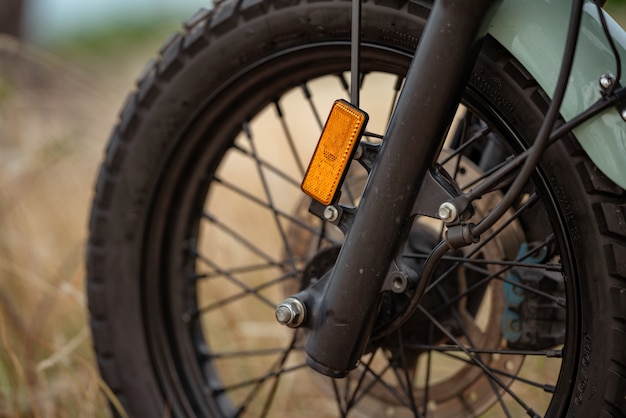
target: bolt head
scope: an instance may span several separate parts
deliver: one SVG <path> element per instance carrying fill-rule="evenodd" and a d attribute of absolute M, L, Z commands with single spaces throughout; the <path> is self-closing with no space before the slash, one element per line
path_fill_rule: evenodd
<path fill-rule="evenodd" d="M 337 208 L 335 206 L 329 205 L 324 210 L 323 215 L 325 219 L 331 222 L 333 222 L 337 220 L 339 216 L 339 212 Z"/>
<path fill-rule="evenodd" d="M 279 323 L 287 325 L 288 324 L 292 321 L 293 317 L 293 313 L 290 308 L 284 305 L 281 305 L 276 308 L 275 312 L 275 316 L 277 320 Z"/>
<path fill-rule="evenodd" d="M 450 202 L 445 202 L 440 205 L 438 211 L 438 215 L 441 220 L 445 222 L 450 222 L 456 219 L 457 215 L 457 208 Z"/>
<path fill-rule="evenodd" d="M 601 76 L 599 81 L 600 85 L 603 89 L 608 89 L 613 86 L 614 82 L 615 83 L 616 79 L 614 75 L 610 73 L 606 73 Z"/>

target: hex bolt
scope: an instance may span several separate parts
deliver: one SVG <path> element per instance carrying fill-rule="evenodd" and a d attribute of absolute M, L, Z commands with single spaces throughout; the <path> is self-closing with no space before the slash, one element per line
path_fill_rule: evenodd
<path fill-rule="evenodd" d="M 277 306 L 275 313 L 276 320 L 281 324 L 293 328 L 297 328 L 304 322 L 306 315 L 306 307 L 301 301 L 293 297 L 289 297 Z"/>
<path fill-rule="evenodd" d="M 438 211 L 438 215 L 441 220 L 448 223 L 454 221 L 457 217 L 457 209 L 455 205 L 450 202 L 445 202 L 440 205 Z"/>
<path fill-rule="evenodd" d="M 604 89 L 608 89 L 612 87 L 616 80 L 616 78 L 613 74 L 609 73 L 605 73 L 600 77 L 599 82 L 600 86 Z"/>
<path fill-rule="evenodd" d="M 337 208 L 332 205 L 328 205 L 324 210 L 323 214 L 324 218 L 328 221 L 333 222 L 337 220 L 339 216 L 339 212 Z"/>

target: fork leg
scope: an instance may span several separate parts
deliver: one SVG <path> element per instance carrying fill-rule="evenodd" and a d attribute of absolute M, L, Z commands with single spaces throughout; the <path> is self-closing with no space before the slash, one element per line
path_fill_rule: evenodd
<path fill-rule="evenodd" d="M 498 0 L 437 0 L 434 5 L 415 56 L 409 70 L 404 87 L 385 136 L 385 140 L 367 186 L 362 200 L 325 290 L 313 305 L 314 316 L 305 346 L 310 366 L 321 373 L 335 377 L 344 376 L 356 366 L 365 349 L 378 309 L 381 297 L 381 290 L 391 263 L 413 221 L 412 209 L 425 175 L 442 146 L 446 131 L 456 109 L 474 63 L 492 11 Z"/>

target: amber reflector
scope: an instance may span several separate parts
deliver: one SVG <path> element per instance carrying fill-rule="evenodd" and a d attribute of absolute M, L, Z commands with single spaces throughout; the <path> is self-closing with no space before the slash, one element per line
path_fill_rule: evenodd
<path fill-rule="evenodd" d="M 333 201 L 341 184 L 346 171 L 367 122 L 368 115 L 343 100 L 337 100 L 333 105 L 301 186 L 302 190 L 309 196 L 325 205 L 330 205 Z"/>

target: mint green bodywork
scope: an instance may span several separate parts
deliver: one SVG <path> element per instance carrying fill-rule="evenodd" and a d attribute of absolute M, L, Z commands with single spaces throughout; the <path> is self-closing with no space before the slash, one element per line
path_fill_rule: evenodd
<path fill-rule="evenodd" d="M 571 0 L 503 0 L 492 21 L 488 32 L 511 52 L 531 74 L 547 94 L 552 96 L 556 85 L 569 25 Z M 595 5 L 589 2 L 584 7 L 581 29 L 573 67 L 561 112 L 562 116 L 568 120 L 579 114 L 601 97 L 599 82 L 600 77 L 607 72 L 616 73 L 615 61 L 600 23 Z M 610 108 L 573 131 L 585 151 L 605 175 L 622 187 L 626 189 L 626 123 L 615 108 Z M 605 13 L 611 34 L 619 50 L 623 65 L 626 70 L 626 32 Z"/>

